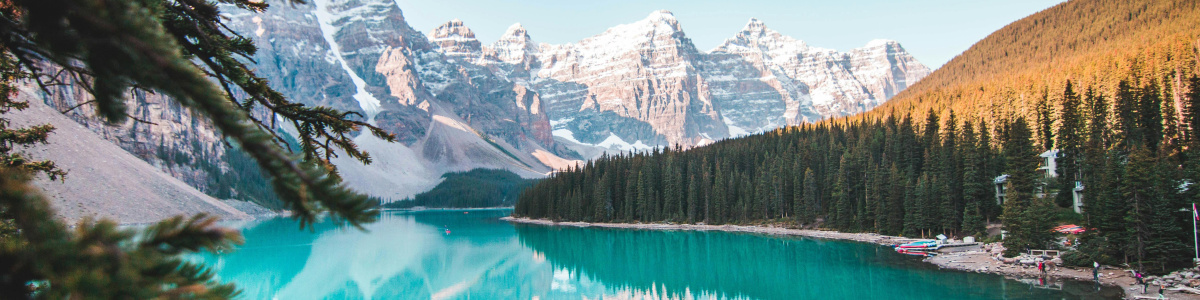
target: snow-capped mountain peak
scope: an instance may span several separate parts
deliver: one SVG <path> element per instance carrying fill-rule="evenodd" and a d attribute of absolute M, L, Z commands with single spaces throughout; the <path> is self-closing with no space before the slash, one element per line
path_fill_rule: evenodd
<path fill-rule="evenodd" d="M 507 38 L 523 38 L 528 39 L 529 37 L 528 33 L 521 23 L 514 23 L 507 28 L 505 32 L 502 36 L 502 39 Z"/>
<path fill-rule="evenodd" d="M 643 40 L 647 37 L 652 37 L 656 35 L 672 35 L 677 34 L 682 35 L 683 30 L 675 16 L 669 11 L 663 10 L 653 12 L 643 19 L 632 23 L 615 26 L 609 29 L 602 34 L 595 37 L 612 37 L 626 40 L 637 41 Z"/>
<path fill-rule="evenodd" d="M 671 11 L 667 10 L 659 10 L 651 12 L 645 20 L 652 20 L 665 22 L 676 23 L 678 22 L 674 15 Z"/>
<path fill-rule="evenodd" d="M 642 19 L 618 26 L 571 44 L 537 44 L 522 24 L 512 24 L 495 42 L 484 47 L 463 20 L 455 19 L 439 25 L 426 35 L 408 26 L 395 0 L 315 0 L 297 10 L 272 10 L 260 15 L 236 15 L 238 32 L 262 32 L 256 61 L 273 62 L 261 65 L 264 76 L 284 84 L 282 91 L 308 104 L 331 106 L 358 112 L 377 112 L 374 122 L 400 139 L 396 151 L 371 148 L 386 153 L 405 153 L 408 158 L 380 159 L 380 166 L 406 159 L 419 161 L 426 171 L 412 174 L 436 179 L 441 172 L 477 167 L 505 168 L 527 174 L 544 173 L 572 158 L 592 159 L 605 152 L 679 145 L 690 147 L 733 136 L 863 111 L 876 105 L 929 73 L 894 41 L 879 40 L 845 53 L 816 48 L 767 27 L 760 19 L 750 19 L 743 28 L 710 53 L 697 50 L 673 12 L 655 10 Z M 382 170 L 348 171 L 364 181 L 389 178 Z M 404 196 L 383 187 L 396 182 L 379 183 L 381 195 Z M 373 96 L 377 101 L 362 101 L 359 96 Z M 379 104 L 363 108 L 362 103 Z"/>
<path fill-rule="evenodd" d="M 655 30 L 661 31 L 682 32 L 682 27 L 672 12 L 665 10 L 659 10 L 653 12 L 641 21 L 633 24 L 642 23 L 643 27 L 646 24 L 652 24 L 655 28 Z"/>
<path fill-rule="evenodd" d="M 914 57 L 907 53 L 897 41 L 884 39 L 876 39 L 867 43 L 864 47 L 851 50 L 847 55 L 850 61 L 851 69 L 855 76 L 875 97 L 874 105 L 880 104 L 933 71 L 916 61 Z"/>
<path fill-rule="evenodd" d="M 763 22 L 756 18 L 750 18 L 747 23 L 741 31 L 743 33 L 752 34 L 756 33 L 760 35 L 767 30 L 766 26 Z"/>
<path fill-rule="evenodd" d="M 722 44 L 710 51 L 714 53 L 738 53 L 771 51 L 782 52 L 781 54 L 789 54 L 808 51 L 810 50 L 807 44 L 803 41 L 782 34 L 767 27 L 763 21 L 752 17 L 743 28 L 735 36 L 725 40 Z"/>
<path fill-rule="evenodd" d="M 497 60 L 510 64 L 523 65 L 532 61 L 532 57 L 538 52 L 538 46 L 529 35 L 526 29 L 519 23 L 515 23 L 509 27 L 503 35 L 495 42 L 486 48 Z"/>
<path fill-rule="evenodd" d="M 439 52 L 451 57 L 457 57 L 478 58 L 482 51 L 482 45 L 476 38 L 472 30 L 468 27 L 460 20 L 456 18 L 439 26 L 433 30 L 430 40 L 435 46 Z"/>
<path fill-rule="evenodd" d="M 874 39 L 867 43 L 865 47 L 869 48 L 874 47 L 894 46 L 898 46 L 900 44 L 897 41 L 888 39 Z"/>
<path fill-rule="evenodd" d="M 614 133 L 621 139 L 629 142 L 662 145 L 675 144 L 694 145 L 702 135 L 725 137 L 727 133 L 707 95 L 695 64 L 700 58 L 701 54 L 687 37 L 675 16 L 670 11 L 656 11 L 639 21 L 615 26 L 599 34 L 571 44 L 541 46 L 537 57 L 542 67 L 533 75 L 536 86 L 550 106 L 549 112 L 558 120 L 564 120 L 555 128 L 564 127 L 571 128 L 580 142 L 592 144 L 600 143 Z M 650 125 L 622 126 L 618 124 L 640 124 Z"/>

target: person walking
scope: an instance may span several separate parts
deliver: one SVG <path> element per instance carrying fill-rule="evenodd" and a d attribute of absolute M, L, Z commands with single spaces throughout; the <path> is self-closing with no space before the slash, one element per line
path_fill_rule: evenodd
<path fill-rule="evenodd" d="M 1143 285 L 1143 294 L 1147 293 L 1148 285 L 1148 284 L 1144 279 L 1143 275 L 1140 271 L 1134 270 L 1133 272 L 1135 276 L 1137 283 Z"/>

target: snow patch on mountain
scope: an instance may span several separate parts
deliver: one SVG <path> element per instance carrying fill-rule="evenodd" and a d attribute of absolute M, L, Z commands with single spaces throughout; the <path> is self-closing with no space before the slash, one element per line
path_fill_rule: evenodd
<path fill-rule="evenodd" d="M 646 145 L 639 140 L 632 144 L 630 144 L 614 134 L 610 133 L 609 137 L 597 144 L 596 146 L 609 149 L 613 149 L 625 151 L 633 150 L 640 151 L 653 149 L 653 147 Z"/>
<path fill-rule="evenodd" d="M 721 100 L 722 114 L 730 117 L 737 126 L 765 130 L 784 125 L 848 115 L 865 111 L 877 106 L 908 86 L 929 74 L 930 70 L 919 63 L 894 41 L 882 39 L 872 40 L 864 47 L 845 52 L 808 46 L 805 42 L 782 34 L 767 27 L 762 21 L 752 18 L 740 32 L 709 52 L 706 74 L 715 87 L 714 95 Z M 781 112 L 785 122 L 764 118 Z"/>
<path fill-rule="evenodd" d="M 459 58 L 474 62 L 482 58 L 482 45 L 476 38 L 472 30 L 465 25 L 460 19 L 454 19 L 435 28 L 429 40 L 437 49 L 441 53 L 452 58 Z"/>
<path fill-rule="evenodd" d="M 341 47 L 336 41 L 333 35 L 342 29 L 332 24 L 336 21 L 348 15 L 351 19 L 356 18 L 362 18 L 354 10 L 350 10 L 335 18 L 329 9 L 330 0 L 313 0 L 316 7 L 314 12 L 326 42 L 330 45 L 335 58 L 340 64 L 342 68 L 346 71 L 357 88 L 353 98 L 357 100 L 361 108 L 366 114 L 368 120 L 373 120 L 375 115 L 379 113 L 381 102 L 366 90 L 366 84 L 364 80 L 350 68 L 346 62 L 340 49 Z M 365 6 L 358 9 L 365 9 Z"/>
<path fill-rule="evenodd" d="M 615 150 L 620 152 L 633 151 L 643 151 L 655 148 L 656 147 L 648 145 L 639 140 L 631 144 L 626 141 L 615 134 L 611 133 L 603 140 L 597 143 L 593 144 L 582 142 L 576 139 L 573 132 L 567 129 L 557 129 L 553 131 L 553 135 L 566 141 L 583 146 L 597 147 L 606 150 Z M 605 152 L 612 152 L 610 151 L 602 151 Z"/>

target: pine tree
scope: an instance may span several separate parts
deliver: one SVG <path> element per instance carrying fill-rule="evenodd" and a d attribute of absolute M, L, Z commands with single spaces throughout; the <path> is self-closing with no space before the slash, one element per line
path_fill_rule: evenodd
<path fill-rule="evenodd" d="M 675 171 L 675 161 L 673 155 L 667 155 L 664 167 L 665 172 L 661 172 L 662 178 L 662 194 L 664 199 L 663 204 L 663 213 L 659 218 L 669 220 L 676 220 L 677 212 L 680 207 L 680 196 L 682 191 L 682 187 L 678 183 L 675 176 L 680 174 Z"/>
<path fill-rule="evenodd" d="M 1179 268 L 1192 267 L 1192 253 L 1187 245 L 1188 241 L 1192 236 L 1185 228 L 1193 225 L 1185 218 L 1180 218 L 1180 208 L 1189 208 L 1189 204 L 1181 199 L 1181 194 L 1175 192 L 1181 181 L 1174 171 L 1176 164 L 1160 157 L 1152 167 L 1157 174 L 1151 174 L 1157 179 L 1149 185 L 1159 192 L 1159 196 L 1151 198 L 1146 203 L 1149 209 L 1148 218 L 1145 227 L 1148 231 L 1149 240 L 1145 246 L 1146 259 L 1142 262 L 1148 271 L 1158 274 L 1163 274 Z"/>
<path fill-rule="evenodd" d="M 638 220 L 637 211 L 637 207 L 639 199 L 639 187 L 641 183 L 640 172 L 635 172 L 636 168 L 628 164 L 625 171 L 627 180 L 624 186 L 625 192 L 622 214 L 622 219 L 628 222 L 632 222 Z"/>
<path fill-rule="evenodd" d="M 925 207 L 927 201 L 925 201 L 929 193 L 929 175 L 926 173 L 921 175 L 909 189 L 909 194 L 905 202 L 904 233 L 909 236 L 916 236 L 925 237 L 925 232 L 927 220 Z"/>
<path fill-rule="evenodd" d="M 770 205 L 770 213 L 769 217 L 774 218 L 781 219 L 786 217 L 784 203 L 785 191 L 784 193 L 786 179 L 784 179 L 782 175 L 785 169 L 779 164 L 774 164 L 774 170 L 770 174 L 771 181 L 768 185 L 769 189 Z"/>
<path fill-rule="evenodd" d="M 1038 128 L 1038 143 L 1041 147 L 1043 151 L 1054 149 L 1054 139 L 1052 129 L 1052 114 L 1049 102 L 1050 102 L 1047 90 L 1043 90 L 1040 99 L 1036 104 L 1037 118 L 1036 120 Z M 1071 87 L 1068 81 L 1068 89 Z"/>
<path fill-rule="evenodd" d="M 1187 91 L 1180 94 L 1184 94 L 1184 101 L 1181 119 L 1183 120 L 1182 129 L 1185 141 L 1184 142 L 1187 146 L 1183 152 L 1181 176 L 1186 180 L 1195 183 L 1200 181 L 1200 76 L 1194 76 L 1187 80 Z M 1200 188 L 1190 188 L 1181 193 L 1181 197 L 1194 201 L 1200 197 Z"/>
<path fill-rule="evenodd" d="M 1082 135 L 1083 121 L 1079 112 L 1080 96 L 1074 91 L 1071 81 L 1067 81 L 1063 94 L 1059 121 L 1060 125 L 1057 132 L 1058 144 L 1060 148 L 1059 156 L 1056 161 L 1058 168 L 1058 178 L 1057 186 L 1059 191 L 1054 202 L 1060 207 L 1070 207 L 1073 203 L 1073 196 L 1075 184 L 1079 179 L 1079 162 L 1083 155 L 1083 140 Z"/>
<path fill-rule="evenodd" d="M 1185 97 L 1185 101 L 1183 110 L 1185 129 L 1184 129 L 1189 145 L 1195 145 L 1200 143 L 1200 76 L 1192 76 L 1188 81 L 1188 92 L 1184 93 Z"/>
<path fill-rule="evenodd" d="M 961 145 L 963 160 L 963 185 L 964 205 L 962 229 L 965 234 L 981 234 L 986 228 L 986 219 L 985 204 L 993 202 L 994 192 L 992 186 L 993 182 L 987 172 L 984 160 L 984 153 L 990 149 L 981 149 L 972 123 L 966 122 L 963 129 L 963 141 Z"/>
<path fill-rule="evenodd" d="M 700 196 L 702 197 L 701 202 L 703 205 L 703 218 L 705 223 L 707 224 L 711 222 L 713 201 L 712 200 L 714 194 L 713 189 L 716 184 L 710 178 L 710 173 L 711 167 L 706 156 L 702 161 L 700 165 L 702 169 L 701 174 L 700 184 L 703 191 Z"/>
<path fill-rule="evenodd" d="M 981 121 L 979 124 L 979 137 L 976 155 L 979 157 L 979 163 L 982 171 L 980 175 L 986 178 L 988 191 L 994 196 L 994 183 L 993 179 L 1001 173 L 1001 164 L 997 158 L 993 150 L 992 141 L 992 131 L 987 127 L 987 122 Z M 986 220 L 991 220 L 998 217 L 1001 213 L 1002 209 L 996 201 L 985 201 L 981 205 Z"/>
<path fill-rule="evenodd" d="M 727 203 L 729 211 L 727 216 L 730 223 L 735 223 L 740 224 L 745 222 L 749 207 L 749 198 L 753 196 L 753 191 L 749 186 L 749 179 L 745 177 L 745 173 L 741 172 L 736 172 L 731 175 L 729 185 L 729 202 Z"/>
<path fill-rule="evenodd" d="M 863 221 L 861 225 L 863 230 L 875 232 L 880 232 L 884 226 L 888 222 L 887 218 L 889 191 L 888 174 L 882 164 L 875 161 L 873 156 L 871 160 L 868 164 L 870 169 L 868 173 L 868 177 L 864 196 L 864 202 L 860 214 Z"/>
<path fill-rule="evenodd" d="M 940 171 L 941 185 L 941 228 L 943 233 L 949 233 L 958 232 L 962 223 L 962 213 L 964 209 L 963 190 L 963 159 L 957 143 L 959 139 L 958 124 L 955 114 L 952 110 L 947 117 L 947 123 L 943 131 L 943 143 L 941 147 Z"/>
<path fill-rule="evenodd" d="M 54 127 L 48 124 L 39 125 L 23 128 L 10 128 L 10 121 L 0 116 L 0 165 L 18 172 L 31 174 L 42 173 L 52 180 L 56 180 L 66 175 L 65 171 L 57 167 L 53 161 L 35 161 L 15 150 L 20 147 L 38 144 L 45 144 Z M 0 52 L 0 115 L 29 108 L 29 103 L 15 99 L 18 94 L 17 81 L 27 79 L 30 75 L 19 67 L 14 58 L 5 52 Z"/>
<path fill-rule="evenodd" d="M 714 189 L 712 197 L 713 206 L 711 219 L 708 222 L 715 224 L 722 224 L 727 223 L 726 214 L 728 191 L 727 192 L 729 176 L 724 172 L 719 163 L 714 174 Z"/>
<path fill-rule="evenodd" d="M 941 221 L 943 217 L 940 213 L 942 210 L 940 207 L 942 203 L 943 187 L 941 183 L 942 179 L 935 175 L 930 175 L 924 186 L 920 187 L 922 190 L 921 206 L 920 210 L 922 211 L 921 226 L 925 232 L 924 236 L 932 236 L 935 231 L 940 231 L 942 223 Z"/>
<path fill-rule="evenodd" d="M 1033 228 L 1026 212 L 1033 204 L 1036 185 L 1035 181 L 1038 162 L 1037 151 L 1033 144 L 1028 125 L 1023 117 L 1019 117 L 1007 126 L 1004 147 L 1004 155 L 1008 164 L 1006 168 L 1008 173 L 1006 199 L 1003 205 L 1003 214 L 1001 218 L 1008 233 L 1004 239 L 1005 255 L 1011 257 L 1024 250 L 1036 247 L 1033 232 L 1048 230 L 1048 228 Z"/>
<path fill-rule="evenodd" d="M 1116 128 L 1122 138 L 1117 142 L 1122 149 L 1129 149 L 1136 145 L 1145 145 L 1145 133 L 1139 111 L 1142 107 L 1139 103 L 1139 91 L 1130 85 L 1126 80 L 1122 80 L 1118 84 L 1114 105 Z"/>
<path fill-rule="evenodd" d="M 686 223 L 695 223 L 697 219 L 697 208 L 700 202 L 699 200 L 700 194 L 700 187 L 695 172 L 689 174 L 687 192 L 687 204 Z"/>
<path fill-rule="evenodd" d="M 1173 164 L 1181 164 L 1183 145 L 1183 138 L 1181 130 L 1180 132 L 1179 116 L 1177 112 L 1172 89 L 1173 85 L 1169 84 L 1165 84 L 1163 89 L 1160 103 L 1160 107 L 1162 126 L 1162 136 L 1159 147 L 1159 156 Z M 1169 83 L 1170 79 L 1163 79 L 1164 82 Z"/>
<path fill-rule="evenodd" d="M 1105 152 L 1103 156 L 1099 157 L 1101 167 L 1087 185 L 1085 191 L 1086 212 L 1089 224 L 1096 229 L 1096 233 L 1104 238 L 1099 240 L 1101 253 L 1097 253 L 1098 256 L 1104 256 L 1116 258 L 1124 258 L 1125 246 L 1131 243 L 1127 229 L 1128 225 L 1125 218 L 1127 212 L 1131 210 L 1130 203 L 1123 200 L 1122 189 L 1122 183 L 1125 177 L 1125 167 L 1121 164 L 1127 159 L 1114 150 Z"/>
<path fill-rule="evenodd" d="M 852 206 L 848 190 L 847 175 L 847 163 L 844 155 L 837 172 L 835 182 L 832 190 L 833 194 L 832 200 L 834 205 L 834 211 L 830 215 L 829 221 L 834 229 L 845 230 L 850 227 L 852 216 L 851 212 Z"/>
<path fill-rule="evenodd" d="M 804 201 L 805 185 L 806 169 L 803 165 L 803 159 L 796 159 L 793 163 L 791 171 L 795 173 L 792 177 L 793 183 L 793 189 L 791 203 L 791 217 L 798 225 L 804 223 L 803 215 L 806 208 Z"/>
<path fill-rule="evenodd" d="M 1159 147 L 1162 143 L 1164 128 L 1162 110 L 1162 100 L 1156 78 L 1146 87 L 1141 90 L 1140 97 L 1137 103 L 1138 107 L 1138 119 L 1137 124 L 1143 131 L 1142 136 L 1145 147 L 1153 152 L 1159 152 Z"/>
<path fill-rule="evenodd" d="M 1085 187 L 1083 201 L 1089 226 L 1096 228 L 1101 223 L 1101 218 L 1092 216 L 1106 215 L 1103 206 L 1104 195 L 1103 190 L 1113 186 L 1109 184 L 1102 184 L 1102 177 L 1106 178 L 1105 174 L 1108 157 L 1106 149 L 1110 146 L 1107 141 L 1108 129 L 1108 102 L 1102 95 L 1097 95 L 1090 87 L 1085 94 L 1089 111 L 1086 146 L 1083 152 L 1083 160 L 1090 163 L 1080 165 L 1080 173 Z"/>
<path fill-rule="evenodd" d="M 888 209 L 886 225 L 881 233 L 894 235 L 904 233 L 907 209 L 906 200 L 911 190 L 911 176 L 902 173 L 896 164 L 892 164 L 889 169 L 888 176 L 890 184 L 888 193 L 887 204 Z"/>
<path fill-rule="evenodd" d="M 816 176 L 811 168 L 806 168 L 804 172 L 802 200 L 800 201 L 801 205 L 795 215 L 800 216 L 805 223 L 809 223 L 814 222 L 817 214 L 817 209 L 818 195 L 817 180 Z"/>
<path fill-rule="evenodd" d="M 1153 166 L 1153 159 L 1148 149 L 1137 147 L 1129 157 L 1129 163 L 1125 166 L 1126 170 L 1124 179 L 1121 183 L 1122 200 L 1131 206 L 1125 218 L 1129 226 L 1126 228 L 1132 243 L 1128 244 L 1127 252 L 1133 254 L 1139 270 L 1145 270 L 1143 263 L 1147 258 L 1146 245 L 1150 243 L 1151 233 L 1150 226 L 1153 209 L 1150 204 L 1154 199 L 1162 196 L 1151 181 L 1163 180 L 1157 176 Z"/>
<path fill-rule="evenodd" d="M 592 221 L 605 222 L 611 220 L 613 207 L 610 184 L 610 178 L 609 173 L 605 172 L 595 186 L 593 192 L 594 192 L 592 201 L 593 205 L 592 212 L 593 212 Z"/>
<path fill-rule="evenodd" d="M 924 157 L 922 157 L 916 165 L 916 170 L 919 172 L 924 172 L 930 159 L 929 155 L 931 150 L 940 147 L 939 126 L 939 117 L 936 112 L 930 109 L 926 116 L 926 121 L 923 130 L 920 147 L 923 146 L 924 152 Z"/>
<path fill-rule="evenodd" d="M 638 172 L 637 179 L 636 200 L 637 206 L 634 215 L 634 219 L 645 222 L 649 220 L 652 193 L 650 179 L 645 170 Z"/>
<path fill-rule="evenodd" d="M 368 163 L 372 160 L 354 144 L 354 135 L 363 130 L 390 142 L 396 138 L 353 114 L 324 107 L 309 107 L 289 101 L 258 77 L 242 58 L 251 56 L 255 50 L 251 40 L 233 33 L 225 23 L 219 3 L 258 13 L 268 8 L 262 1 L 244 0 L 203 1 L 189 0 L 171 1 L 15 0 L 0 5 L 1 32 L 6 37 L 0 40 L 0 72 L 12 72 L 16 67 L 41 84 L 84 84 L 100 117 L 111 123 L 121 123 L 129 117 L 124 95 L 132 89 L 162 94 L 215 126 L 231 144 L 235 144 L 258 163 L 282 200 L 304 228 L 325 213 L 356 228 L 377 218 L 374 201 L 345 187 L 329 161 L 334 152 Z M 241 241 L 238 233 L 215 226 L 215 219 L 204 215 L 171 218 L 149 226 L 140 236 L 106 221 L 82 223 L 70 230 L 54 217 L 48 202 L 28 184 L 30 170 L 56 177 L 64 175 L 49 162 L 26 161 L 11 150 L 13 145 L 44 141 L 51 127 L 37 126 L 23 129 L 0 128 L 4 133 L 17 133 L 4 142 L 4 163 L 0 170 L 0 219 L 11 231 L 0 238 L 0 298 L 27 298 L 27 283 L 37 281 L 49 283 L 37 296 L 48 298 L 146 299 L 164 297 L 201 298 L 229 298 L 236 291 L 232 286 L 218 283 L 198 265 L 177 258 L 180 253 L 225 248 Z M 291 154 L 271 127 L 277 116 L 299 129 L 300 155 Z M 12 100 L 11 82 L 22 76 L 3 76 L 5 101 L 0 102 L 0 112 L 23 108 L 24 104 Z"/>
<path fill-rule="evenodd" d="M 1023 234 L 1027 244 L 1030 249 L 1051 249 L 1055 247 L 1054 238 L 1054 233 L 1050 230 L 1053 226 L 1054 205 L 1051 199 L 1043 197 L 1035 197 L 1022 214 L 1023 224 Z"/>
<path fill-rule="evenodd" d="M 765 171 L 759 171 L 755 176 L 751 177 L 749 184 L 751 184 L 754 188 L 754 192 L 751 196 L 751 206 L 749 216 L 750 219 L 759 220 L 765 220 L 770 218 L 766 212 L 769 206 L 768 204 L 769 190 L 767 186 L 769 183 Z"/>

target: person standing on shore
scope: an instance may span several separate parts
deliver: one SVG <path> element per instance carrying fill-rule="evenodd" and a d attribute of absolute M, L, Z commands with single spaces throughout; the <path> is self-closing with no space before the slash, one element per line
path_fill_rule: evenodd
<path fill-rule="evenodd" d="M 1143 274 L 1139 271 L 1135 270 L 1131 272 L 1133 272 L 1136 280 L 1137 280 L 1137 284 L 1139 284 L 1143 285 L 1143 294 L 1145 294 L 1146 293 L 1148 288 L 1148 284 L 1144 279 Z"/>
<path fill-rule="evenodd" d="M 1098 278 L 1100 265 L 1096 262 L 1094 260 L 1094 264 L 1093 273 L 1094 281 L 1099 281 L 1099 276 Z"/>

